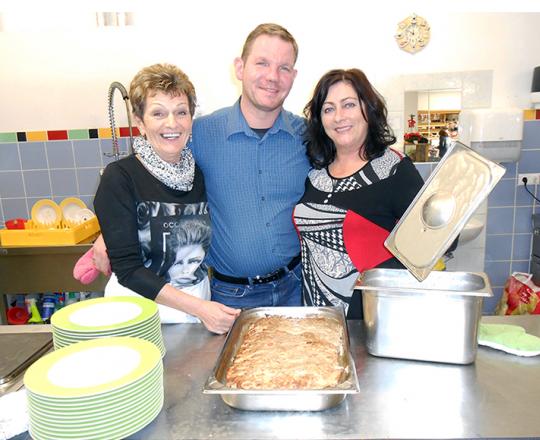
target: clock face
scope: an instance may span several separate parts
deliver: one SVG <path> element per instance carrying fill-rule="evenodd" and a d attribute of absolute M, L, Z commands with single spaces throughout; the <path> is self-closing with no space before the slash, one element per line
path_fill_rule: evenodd
<path fill-rule="evenodd" d="M 398 24 L 398 28 L 395 37 L 400 48 L 410 53 L 416 53 L 425 47 L 429 41 L 430 35 L 430 29 L 429 25 L 425 19 L 414 14 L 402 21 Z"/>

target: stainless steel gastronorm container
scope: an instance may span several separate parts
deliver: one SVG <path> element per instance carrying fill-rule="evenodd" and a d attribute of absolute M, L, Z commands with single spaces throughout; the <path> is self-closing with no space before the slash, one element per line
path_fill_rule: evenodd
<path fill-rule="evenodd" d="M 246 410 L 310 411 L 318 411 L 336 406 L 344 400 L 347 394 L 359 393 L 358 380 L 354 363 L 350 352 L 349 339 L 344 313 L 342 307 L 262 307 L 242 311 L 228 335 L 213 371 L 202 391 L 207 394 L 219 394 L 225 403 L 235 408 Z M 246 390 L 226 387 L 226 374 L 243 339 L 243 335 L 251 322 L 258 318 L 276 315 L 294 318 L 323 317 L 336 319 L 342 323 L 345 332 L 342 362 L 346 369 L 346 375 L 343 382 L 335 388 L 320 390 Z"/>
<path fill-rule="evenodd" d="M 394 269 L 371 269 L 360 275 L 356 288 L 362 290 L 367 351 L 376 356 L 460 364 L 468 364 L 474 362 L 477 350 L 477 333 L 479 320 L 481 316 L 483 298 L 492 296 L 491 288 L 487 277 L 484 273 L 461 272 L 433 272 L 421 283 L 406 270 Z"/>

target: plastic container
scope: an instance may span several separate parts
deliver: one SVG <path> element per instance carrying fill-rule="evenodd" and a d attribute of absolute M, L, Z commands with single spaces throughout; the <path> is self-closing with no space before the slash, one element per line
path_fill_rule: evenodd
<path fill-rule="evenodd" d="M 27 323 L 30 316 L 28 312 L 25 307 L 19 307 L 15 306 L 8 309 L 7 312 L 7 320 L 9 324 L 16 325 L 22 325 Z"/>
<path fill-rule="evenodd" d="M 56 303 L 55 295 L 53 294 L 47 294 L 43 296 L 42 306 L 42 310 L 41 314 L 42 320 L 46 323 L 50 322 L 50 318 L 54 312 L 55 311 Z"/>
<path fill-rule="evenodd" d="M 64 292 L 54 292 L 56 304 L 55 305 L 55 311 L 56 311 L 64 307 L 65 303 L 65 296 Z"/>
<path fill-rule="evenodd" d="M 65 306 L 78 302 L 78 292 L 66 292 L 65 295 Z"/>
<path fill-rule="evenodd" d="M 28 318 L 28 323 L 34 323 L 39 324 L 43 323 L 37 304 L 37 300 L 36 297 L 30 297 L 30 296 L 25 299 L 27 310 L 27 311 L 30 315 L 29 320 Z"/>
<path fill-rule="evenodd" d="M 18 218 L 14 219 L 6 220 L 5 225 L 7 229 L 12 230 L 18 230 L 25 229 L 25 224 L 27 220 L 22 218 Z"/>

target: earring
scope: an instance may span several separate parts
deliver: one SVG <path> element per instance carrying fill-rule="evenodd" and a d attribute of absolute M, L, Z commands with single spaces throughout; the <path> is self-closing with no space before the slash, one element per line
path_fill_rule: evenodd
<path fill-rule="evenodd" d="M 193 137 L 192 133 L 190 133 L 188 143 L 192 143 Z"/>

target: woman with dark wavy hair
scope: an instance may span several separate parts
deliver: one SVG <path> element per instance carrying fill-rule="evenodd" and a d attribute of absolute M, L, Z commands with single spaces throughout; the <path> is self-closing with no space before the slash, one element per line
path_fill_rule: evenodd
<path fill-rule="evenodd" d="M 401 153 L 388 147 L 397 141 L 387 121 L 387 111 L 384 100 L 360 69 L 330 70 L 320 79 L 304 112 L 307 119 L 306 143 L 308 156 L 314 168 L 307 177 L 305 194 L 295 208 L 294 220 L 301 239 L 303 274 L 303 292 L 305 305 L 315 306 L 344 305 L 349 319 L 363 318 L 361 294 L 353 294 L 355 282 L 360 272 L 375 267 L 403 267 L 384 246 L 384 241 L 422 186 L 423 181 L 410 159 Z"/>

